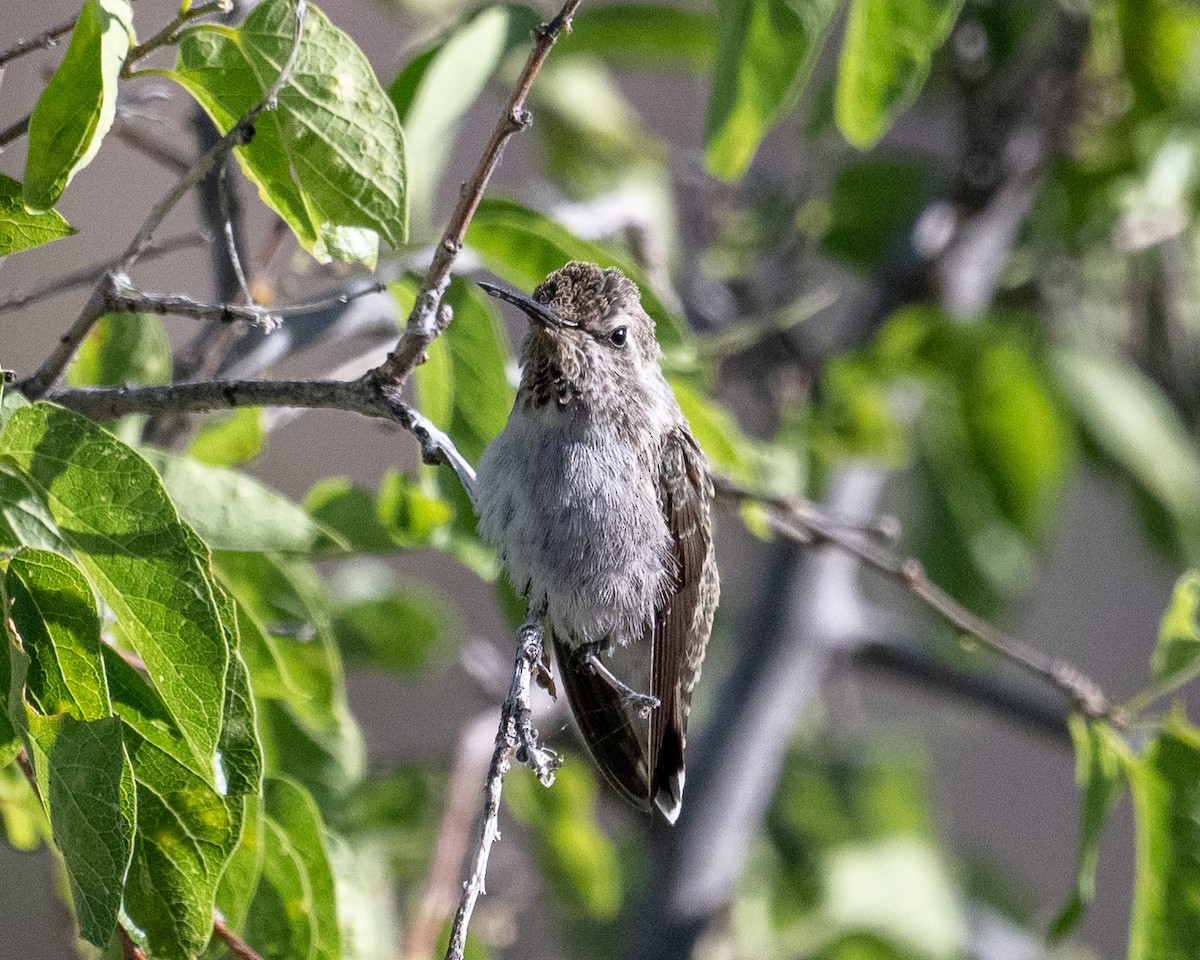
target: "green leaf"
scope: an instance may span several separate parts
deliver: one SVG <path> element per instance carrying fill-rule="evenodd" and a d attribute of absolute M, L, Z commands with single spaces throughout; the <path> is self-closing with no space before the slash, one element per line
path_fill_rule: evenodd
<path fill-rule="evenodd" d="M 751 478 L 751 467 L 747 448 L 748 442 L 730 413 L 687 384 L 673 379 L 671 385 L 681 409 L 692 430 L 693 434 L 716 471 L 727 474 L 739 482 L 748 482 Z"/>
<path fill-rule="evenodd" d="M 892 157 L 884 159 L 865 159 L 849 162 L 839 168 L 834 178 L 830 201 L 830 224 L 821 244 L 827 253 L 860 269 L 875 270 L 890 256 L 895 257 L 906 240 L 914 222 L 931 197 L 934 185 L 928 163 Z"/>
<path fill-rule="evenodd" d="M 218 769 L 218 786 L 223 794 L 231 796 L 258 795 L 261 790 L 264 760 L 257 729 L 257 712 L 251 688 L 248 668 L 239 651 L 239 621 L 236 602 L 231 597 L 222 596 L 222 621 L 227 627 L 231 653 L 226 678 L 226 697 L 219 750 L 215 763 Z"/>
<path fill-rule="evenodd" d="M 263 113 L 256 122 L 254 140 L 234 151 L 245 173 L 259 188 L 261 198 L 287 222 L 305 249 L 323 263 L 334 257 L 374 265 L 378 233 L 394 248 L 407 239 L 407 195 L 404 139 L 395 110 L 359 47 L 310 3 L 300 50 L 290 80 L 278 97 L 278 108 Z M 291 0 L 268 0 L 255 8 L 240 29 L 206 23 L 187 30 L 181 42 L 176 70 L 169 74 L 193 95 L 224 133 L 263 98 L 293 46 L 294 23 Z"/>
<path fill-rule="evenodd" d="M 872 146 L 886 133 L 898 114 L 913 103 L 921 90 L 929 73 L 932 54 L 948 36 L 963 4 L 963 0 L 852 0 L 839 62 L 835 109 L 838 127 L 849 142 L 862 149 Z"/>
<path fill-rule="evenodd" d="M 551 880 L 551 887 L 567 902 L 600 919 L 612 919 L 622 903 L 621 873 L 614 844 L 600 825 L 596 815 L 597 785 L 594 777 L 584 763 L 568 763 L 556 773 L 553 788 L 545 789 L 533 776 L 521 771 L 507 780 L 504 798 L 515 818 L 531 828 L 538 857 Z"/>
<path fill-rule="evenodd" d="M 513 201 L 491 197 L 483 200 L 467 232 L 466 242 L 480 254 L 489 270 L 526 293 L 531 292 L 550 273 L 571 260 L 588 261 L 602 267 L 617 267 L 640 288 L 643 307 L 655 322 L 657 336 L 664 350 L 677 350 L 683 345 L 686 327 L 682 320 L 662 302 L 634 263 L 602 246 L 578 238 L 565 228 L 542 215 Z"/>
<path fill-rule="evenodd" d="M 1077 925 L 1095 894 L 1095 875 L 1098 858 L 1098 845 L 1111 808 L 1118 798 L 1126 780 L 1125 762 L 1129 751 L 1106 725 L 1097 721 L 1090 721 L 1075 713 L 1068 721 L 1076 753 L 1076 780 L 1083 792 L 1080 818 L 1078 867 L 1073 891 L 1068 903 L 1051 925 L 1049 935 L 1052 942 L 1059 940 Z"/>
<path fill-rule="evenodd" d="M 840 0 L 718 0 L 719 35 L 716 64 L 705 126 L 705 160 L 708 170 L 716 177 L 732 181 L 741 176 L 750 164 L 761 140 L 782 116 L 796 105 L 806 84 Z"/>
<path fill-rule="evenodd" d="M 68 383 L 73 386 L 116 386 L 159 384 L 170 382 L 172 369 L 171 347 L 160 316 L 141 313 L 113 313 L 104 315 L 84 340 L 66 375 Z"/>
<path fill-rule="evenodd" d="M 215 559 L 221 582 L 237 600 L 243 650 L 260 708 L 258 721 L 269 771 L 293 774 L 324 802 L 337 803 L 362 776 L 363 751 L 360 733 L 347 707 L 341 661 L 334 641 L 326 592 L 313 567 L 298 560 L 262 554 L 220 553 Z"/>
<path fill-rule="evenodd" d="M 631 4 L 616 3 L 596 8 L 583 8 L 573 18 L 573 34 L 555 56 L 565 58 L 581 55 L 598 57 L 616 69 L 642 69 L 658 73 L 666 71 L 697 72 L 703 73 L 712 69 L 717 49 L 718 18 L 706 10 L 685 10 L 663 4 Z"/>
<path fill-rule="evenodd" d="M 50 828 L 44 811 L 25 776 L 17 765 L 10 762 L 0 766 L 0 819 L 9 845 L 18 851 L 29 852 L 35 850 L 43 843 L 51 840 Z M 0 681 L 5 677 L 7 653 L 0 661 Z M 7 722 L 6 711 L 0 711 L 0 725 Z"/>
<path fill-rule="evenodd" d="M 1200 454 L 1186 426 L 1159 387 L 1130 364 L 1060 348 L 1053 356 L 1053 370 L 1075 412 L 1098 447 L 1137 481 L 1153 497 L 1169 511 L 1178 525 L 1181 542 L 1187 543 L 1200 527 Z"/>
<path fill-rule="evenodd" d="M 309 516 L 303 509 L 251 477 L 236 471 L 203 464 L 189 458 L 143 447 L 140 452 L 157 471 L 167 492 L 183 519 L 213 550 L 298 553 L 337 551 L 346 547 L 338 537 Z"/>
<path fill-rule="evenodd" d="M 388 90 L 404 130 L 409 163 L 408 187 L 420 220 L 428 218 L 436 190 L 442 178 L 462 118 L 481 93 L 503 60 L 518 45 L 525 46 L 537 19 L 528 8 L 495 6 L 473 13 L 443 41 L 411 60 Z"/>
<path fill-rule="evenodd" d="M 5 586 L 10 604 L 10 615 L 30 664 L 25 679 L 25 699 L 41 715 L 67 714 L 80 721 L 100 720 L 112 714 L 101 657 L 101 626 L 91 588 L 84 574 L 63 556 L 42 550 L 26 549 L 17 553 L 9 563 Z"/>
<path fill-rule="evenodd" d="M 487 296 L 460 278 L 454 278 L 444 298 L 454 311 L 454 319 L 447 331 L 431 345 L 429 352 L 432 363 L 417 368 L 417 387 L 419 398 L 436 397 L 434 408 L 421 407 L 435 424 L 448 432 L 458 449 L 468 460 L 476 462 L 491 439 L 504 428 L 516 393 L 507 378 L 510 355 L 507 337 L 498 313 Z M 435 407 L 445 399 L 437 395 L 446 389 L 448 383 L 450 397 L 450 418 Z M 457 383 L 463 385 L 464 390 L 456 391 Z"/>
<path fill-rule="evenodd" d="M 427 668 L 434 658 L 442 657 L 461 640 L 462 630 L 455 609 L 446 597 L 427 588 L 410 585 L 383 595 L 360 600 L 340 607 L 333 618 L 340 648 L 349 659 L 362 661 L 404 674 L 412 674 Z"/>
<path fill-rule="evenodd" d="M 23 201 L 23 189 L 21 183 L 0 173 L 0 256 L 22 251 L 78 233 L 63 217 L 54 210 L 32 213 L 25 208 Z"/>
<path fill-rule="evenodd" d="M 23 195 L 26 209 L 38 213 L 50 210 L 74 175 L 92 161 L 115 117 L 118 77 L 133 40 L 132 9 L 128 0 L 86 0 L 79 15 L 64 59 L 40 96 L 30 117 Z"/>
<path fill-rule="evenodd" d="M 341 947 L 335 887 L 320 815 L 311 797 L 297 784 L 281 779 L 269 781 L 266 792 L 265 851 L 261 880 L 250 909 L 244 938 L 266 960 L 305 958 L 309 960 L 341 960 Z"/>
<path fill-rule="evenodd" d="M 1171 601 L 1160 623 L 1158 643 L 1151 659 L 1152 676 L 1155 683 L 1176 686 L 1194 675 L 1200 660 L 1200 571 L 1193 570 L 1183 575 L 1175 585 Z"/>
<path fill-rule="evenodd" d="M 265 824 L 260 797 L 251 795 L 244 798 L 243 830 L 240 840 L 223 873 L 217 889 L 216 905 L 230 927 L 239 932 L 243 929 L 253 896 L 259 882 L 263 865 L 265 840 L 264 836 Z M 225 955 L 224 945 L 219 955 Z"/>
<path fill-rule="evenodd" d="M 121 722 L 115 716 L 83 723 L 68 715 L 45 717 L 30 713 L 27 719 L 30 755 L 58 849 L 66 869 L 81 937 L 101 948 L 113 937 L 134 843 L 135 805 L 129 759 L 125 752 Z"/>
<path fill-rule="evenodd" d="M 0 549 L 18 547 L 23 545 L 45 549 L 65 554 L 70 552 L 57 530 L 47 508 L 31 491 L 19 477 L 0 463 Z"/>
<path fill-rule="evenodd" d="M 244 805 L 241 798 L 226 797 L 155 744 L 126 727 L 126 737 L 137 787 L 137 834 L 125 892 L 124 907 L 137 937 L 151 956 L 165 960 L 190 960 L 205 946 L 211 934 L 217 885 L 226 864 L 239 843 Z"/>
<path fill-rule="evenodd" d="M 319 480 L 309 491 L 304 500 L 304 507 L 319 523 L 336 534 L 358 552 L 388 552 L 394 550 L 397 545 L 388 529 L 381 520 L 375 496 L 369 492 L 353 485 L 348 477 L 330 477 Z"/>
<path fill-rule="evenodd" d="M 115 633 L 141 656 L 191 751 L 184 760 L 200 775 L 211 779 L 225 700 L 224 681 L 229 655 L 210 580 L 208 551 L 178 516 L 154 470 L 132 450 L 84 417 L 41 401 L 12 413 L 0 437 L 0 453 L 16 466 L 42 498 L 76 558 L 116 616 Z"/>
<path fill-rule="evenodd" d="M 1129 776 L 1136 814 L 1135 879 L 1128 954 L 1129 960 L 1192 960 L 1200 937 L 1200 791 L 1200 732 L 1174 715 L 1147 750 L 1141 762 L 1129 763 Z"/>
<path fill-rule="evenodd" d="M 207 465 L 219 467 L 239 466 L 252 460 L 262 452 L 266 445 L 266 434 L 262 423 L 262 408 L 242 408 L 197 430 L 187 451 L 189 457 Z"/>

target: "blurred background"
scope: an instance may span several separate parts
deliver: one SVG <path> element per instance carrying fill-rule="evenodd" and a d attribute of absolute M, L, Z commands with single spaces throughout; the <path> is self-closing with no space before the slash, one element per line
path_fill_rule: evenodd
<path fill-rule="evenodd" d="M 901 546 L 969 608 L 1092 675 L 1117 700 L 1140 689 L 1173 581 L 1198 555 L 1200 376 L 1195 224 L 1200 13 L 1188 2 L 980 0 L 879 5 L 933 45 L 928 79 L 910 107 L 897 97 L 887 118 L 854 117 L 836 80 L 855 26 L 835 4 L 792 2 L 612 6 L 589 2 L 534 87 L 532 130 L 514 139 L 490 191 L 541 215 L 532 228 L 494 207 L 468 242 L 459 276 L 496 274 L 522 287 L 554 252 L 603 248 L 631 264 L 679 325 L 663 338 L 667 366 L 714 464 L 749 486 L 801 493 L 854 517 L 898 517 Z M 1065 698 L 960 639 L 906 593 L 834 551 L 761 539 L 757 519 L 727 507 L 716 521 L 723 599 L 692 719 L 687 803 L 675 830 L 624 809 L 596 778 L 562 707 L 539 704 L 541 734 L 568 762 L 551 791 L 515 769 L 474 937 L 479 956 L 942 958 L 1118 957 L 1125 951 L 1133 866 L 1128 804 L 1118 810 L 1101 846 L 1096 901 L 1071 939 L 1048 949 L 1044 931 L 1068 898 L 1076 867 L 1078 801 Z M 420 937 L 441 932 L 462 868 L 433 853 L 445 812 L 472 818 L 510 662 L 512 622 L 459 508 L 457 532 L 319 563 L 347 670 L 348 703 L 365 743 L 365 779 L 315 794 L 353 852 L 359 899 L 378 907 L 377 955 L 422 955 Z M 378 264 L 394 291 L 292 323 L 266 340 L 165 319 L 170 346 L 196 375 L 347 376 L 383 356 L 435 238 L 511 89 L 532 22 L 555 11 L 431 1 L 325 0 L 318 6 L 362 47 L 399 108 L 408 143 L 412 244 Z M 79 234 L 0 263 L 0 361 L 23 374 L 35 368 L 82 305 L 89 287 L 41 288 L 116 255 L 212 131 L 191 100 L 167 79 L 147 76 L 126 84 L 115 130 L 57 207 Z M 210 444 L 249 443 L 242 467 L 332 524 L 350 492 L 380 498 L 397 468 L 453 504 L 453 480 L 420 472 L 411 436 L 350 414 L 321 411 L 238 424 L 209 417 Z M 51 855 L 1 846 L 0 957 L 41 959 L 74 951 L 68 916 L 56 899 Z M 237 176 L 240 241 L 257 298 L 286 304 L 358 283 L 367 271 L 317 266 Z M 181 245 L 138 266 L 141 287 L 214 299 L 236 296 L 213 231 L 213 193 L 180 204 L 158 235 Z M 521 322 L 456 289 L 461 315 L 483 310 L 482 398 L 460 379 L 454 393 L 482 410 L 462 446 L 472 459 L 506 414 Z M 10 65 L 0 86 L 0 128 L 25 116 L 62 51 L 54 48 Z M 70 1 L 0 2 L 0 47 L 76 14 Z M 723 116 L 720 101 L 742 82 L 767 88 L 776 72 L 794 77 L 791 91 L 749 119 Z M 729 17 L 762 17 L 793 45 L 731 54 Z M 174 16 L 173 3 L 137 0 L 141 36 Z M 25 149 L 18 139 L 0 154 L 0 171 L 19 178 Z M 186 447 L 196 436 L 168 422 L 150 440 Z M 808 28 L 829 8 L 828 36 Z"/>

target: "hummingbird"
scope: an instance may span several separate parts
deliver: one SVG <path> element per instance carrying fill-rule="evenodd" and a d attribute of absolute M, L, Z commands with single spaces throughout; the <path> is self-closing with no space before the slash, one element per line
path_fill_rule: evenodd
<path fill-rule="evenodd" d="M 507 426 L 485 448 L 477 472 L 477 507 L 480 534 L 495 546 L 513 584 L 543 616 L 565 692 L 589 752 L 613 788 L 643 811 L 655 806 L 673 824 L 683 807 L 686 731 L 692 693 L 699 678 L 720 590 L 710 521 L 713 489 L 709 466 L 663 374 L 653 320 L 642 307 L 639 289 L 618 270 L 572 261 L 550 275 L 529 295 L 481 282 L 487 293 L 520 308 L 531 323 L 521 349 L 522 375 Z M 650 656 L 649 692 L 639 692 L 619 678 L 609 666 L 614 650 L 635 645 Z"/>

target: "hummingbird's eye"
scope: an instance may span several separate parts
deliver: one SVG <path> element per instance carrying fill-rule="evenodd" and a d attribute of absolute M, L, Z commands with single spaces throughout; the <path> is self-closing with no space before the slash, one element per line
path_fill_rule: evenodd
<path fill-rule="evenodd" d="M 626 326 L 620 326 L 613 330 L 609 337 L 611 343 L 618 347 L 623 347 L 626 341 L 627 331 Z"/>

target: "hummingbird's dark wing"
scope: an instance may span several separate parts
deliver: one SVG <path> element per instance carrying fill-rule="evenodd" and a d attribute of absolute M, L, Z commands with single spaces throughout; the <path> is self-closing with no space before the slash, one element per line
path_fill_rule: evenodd
<path fill-rule="evenodd" d="M 623 798 L 641 810 L 649 810 L 651 797 L 646 753 L 643 744 L 631 724 L 629 712 L 619 692 L 586 662 L 587 647 L 572 648 L 552 635 L 561 681 L 585 744 L 605 777 Z"/>
<path fill-rule="evenodd" d="M 659 477 L 659 499 L 666 517 L 676 559 L 674 575 L 651 628 L 652 652 L 651 692 L 661 703 L 652 713 L 649 748 L 651 798 L 670 822 L 674 823 L 681 809 L 684 781 L 684 753 L 691 694 L 697 680 L 709 635 L 716 598 L 717 582 L 711 542 L 710 513 L 711 487 L 703 455 L 687 428 L 682 425 L 669 433 L 664 446 Z"/>

